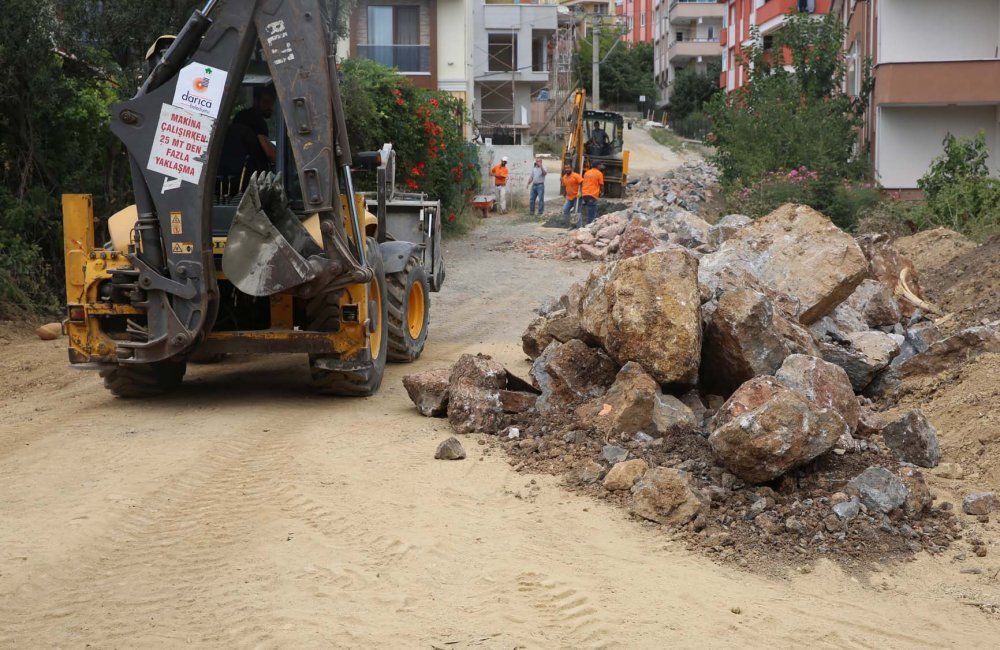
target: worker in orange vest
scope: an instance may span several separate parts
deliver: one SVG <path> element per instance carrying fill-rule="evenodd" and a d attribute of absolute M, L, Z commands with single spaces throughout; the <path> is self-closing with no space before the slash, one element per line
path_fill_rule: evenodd
<path fill-rule="evenodd" d="M 572 217 L 573 210 L 576 210 L 579 201 L 580 187 L 583 182 L 583 176 L 573 170 L 572 165 L 566 165 L 561 179 L 565 192 L 566 201 L 562 212 L 565 223 L 571 227 L 576 225 Z"/>
<path fill-rule="evenodd" d="M 604 173 L 605 165 L 601 162 L 597 167 L 593 167 L 586 172 L 583 177 L 582 190 L 586 221 L 583 225 L 591 223 L 597 219 L 598 207 L 598 199 L 602 196 L 604 188 Z"/>
<path fill-rule="evenodd" d="M 509 168 L 507 167 L 508 157 L 503 157 L 500 163 L 494 166 L 490 172 L 490 176 L 494 179 L 498 200 L 497 208 L 501 214 L 507 213 L 507 185 L 509 173 Z"/>

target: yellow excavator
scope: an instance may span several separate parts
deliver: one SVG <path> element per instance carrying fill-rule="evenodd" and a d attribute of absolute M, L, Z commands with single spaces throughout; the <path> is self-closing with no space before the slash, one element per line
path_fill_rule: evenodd
<path fill-rule="evenodd" d="M 625 121 L 621 114 L 607 111 L 597 111 L 586 109 L 586 91 L 578 88 L 573 95 L 573 109 L 569 119 L 570 125 L 564 145 L 562 155 L 563 168 L 568 165 L 581 174 L 588 169 L 604 164 L 605 185 L 604 196 L 608 198 L 624 198 L 628 179 L 629 151 L 624 149 L 624 139 Z"/>
<path fill-rule="evenodd" d="M 111 128 L 128 152 L 136 204 L 102 222 L 95 220 L 92 199 L 86 195 L 63 196 L 68 317 L 65 323 L 71 366 L 98 369 L 108 390 L 120 397 L 147 397 L 179 387 L 190 358 L 231 354 L 307 354 L 313 383 L 320 392 L 352 396 L 372 395 L 379 389 L 387 361 L 411 362 L 421 354 L 427 340 L 431 291 L 439 290 L 445 274 L 441 256 L 439 204 L 420 195 L 396 195 L 393 182 L 394 156 L 391 148 L 351 155 L 325 3 L 320 0 L 212 0 L 192 15 L 175 38 L 160 39 L 149 54 L 149 74 L 134 98 L 112 107 Z M 351 170 L 377 174 L 376 192 L 356 193 Z M 238 117 L 252 100 L 250 119 Z"/>

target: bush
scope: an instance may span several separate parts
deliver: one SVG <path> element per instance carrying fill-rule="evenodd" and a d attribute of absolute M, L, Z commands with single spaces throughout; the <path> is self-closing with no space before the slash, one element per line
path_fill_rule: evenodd
<path fill-rule="evenodd" d="M 671 95 L 670 106 L 670 119 L 672 125 L 675 120 L 683 120 L 694 113 L 701 112 L 706 103 L 722 91 L 719 82 L 722 67 L 717 64 L 709 65 L 706 74 L 700 74 L 693 68 L 687 68 L 677 75 Z"/>
<path fill-rule="evenodd" d="M 463 130 L 466 111 L 463 103 L 447 93 L 419 88 L 393 70 L 370 60 L 354 58 L 346 60 L 342 66 L 344 81 L 345 113 L 353 147 L 359 150 L 375 150 L 387 142 L 392 143 L 397 153 L 397 180 L 406 190 L 423 192 L 440 201 L 445 212 L 445 227 L 450 228 L 468 208 L 468 198 L 479 185 L 478 151 L 475 146 L 465 141 Z M 367 179 L 359 178 L 359 187 L 364 187 Z"/>
<path fill-rule="evenodd" d="M 727 209 L 755 218 L 766 215 L 785 203 L 795 203 L 809 205 L 830 218 L 836 225 L 846 230 L 854 230 L 860 218 L 874 208 L 881 200 L 881 192 L 871 184 L 827 179 L 804 167 L 786 172 L 773 172 L 757 185 L 729 192 L 727 196 Z"/>
<path fill-rule="evenodd" d="M 918 186 L 924 191 L 927 201 L 927 210 L 921 213 L 922 220 L 915 225 L 919 228 L 948 227 L 974 238 L 982 238 L 1000 230 L 1000 181 L 990 176 L 988 164 L 989 152 L 984 132 L 980 132 L 975 138 L 958 138 L 949 133 L 943 141 L 944 152 L 933 161 L 927 174 L 918 181 Z"/>

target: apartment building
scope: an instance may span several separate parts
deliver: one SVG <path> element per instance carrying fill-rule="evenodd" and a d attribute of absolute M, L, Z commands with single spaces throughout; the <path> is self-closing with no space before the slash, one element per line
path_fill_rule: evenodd
<path fill-rule="evenodd" d="M 538 0 L 538 4 L 516 3 L 511 0 L 487 0 L 474 11 L 472 63 L 475 94 L 473 117 L 483 137 L 489 137 L 497 144 L 519 144 L 529 139 L 533 113 L 537 121 L 539 115 L 532 105 L 546 100 L 550 92 L 549 85 L 554 59 L 556 32 L 559 24 L 557 6 L 553 0 Z"/>
<path fill-rule="evenodd" d="M 354 57 L 367 58 L 397 69 L 417 86 L 447 91 L 466 102 L 473 96 L 472 67 L 469 54 L 472 48 L 471 31 L 473 4 L 467 0 L 359 0 L 350 20 L 349 37 L 339 45 L 339 51 Z"/>
<path fill-rule="evenodd" d="M 724 49 L 720 85 L 729 92 L 741 87 L 747 81 L 747 69 L 743 62 L 743 50 L 750 42 L 752 28 L 757 25 L 766 48 L 769 40 L 781 29 L 787 15 L 791 12 L 802 12 L 820 14 L 830 13 L 832 5 L 838 4 L 844 0 L 726 0 L 725 19 L 725 29 L 722 35 L 722 44 Z"/>
<path fill-rule="evenodd" d="M 653 43 L 653 8 L 654 0 L 615 0 L 615 13 L 623 18 L 625 25 L 625 33 L 622 40 L 628 43 Z"/>
<path fill-rule="evenodd" d="M 845 44 L 849 60 L 847 91 L 856 94 L 860 89 L 863 61 L 870 56 L 874 64 L 875 88 L 862 139 L 870 148 L 874 170 L 882 186 L 916 195 L 917 180 L 927 171 L 932 160 L 942 152 L 942 142 L 947 134 L 971 137 L 984 130 L 991 152 L 990 166 L 998 165 L 1000 145 L 1000 0 L 950 0 L 944 3 L 930 0 L 847 0 L 842 12 L 849 32 Z"/>
<path fill-rule="evenodd" d="M 713 63 L 720 63 L 723 55 L 722 39 L 726 4 L 715 0 L 654 0 L 653 16 L 654 22 L 654 73 L 660 93 L 658 105 L 669 105 L 674 82 L 678 74 L 687 69 L 693 68 L 700 73 L 705 73 Z"/>

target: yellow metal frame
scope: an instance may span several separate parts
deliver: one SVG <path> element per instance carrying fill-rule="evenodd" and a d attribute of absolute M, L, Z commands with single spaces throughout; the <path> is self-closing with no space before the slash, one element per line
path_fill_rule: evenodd
<path fill-rule="evenodd" d="M 101 329 L 100 317 L 111 315 L 143 315 L 143 311 L 129 305 L 112 305 L 101 302 L 98 291 L 101 284 L 111 280 L 111 270 L 133 267 L 122 250 L 108 250 L 96 247 L 92 196 L 86 195 L 63 195 L 64 241 L 67 303 L 70 308 L 83 308 L 83 321 L 67 321 L 65 327 L 69 342 L 69 354 L 71 363 L 116 363 L 116 342 Z M 271 297 L 271 329 L 260 331 L 213 331 L 207 336 L 208 341 L 241 341 L 252 345 L 259 343 L 261 352 L 266 352 L 275 341 L 316 340 L 318 336 L 329 342 L 329 352 L 345 360 L 357 359 L 371 344 L 369 303 L 372 292 L 369 284 L 356 284 L 344 288 L 340 306 L 357 305 L 359 315 L 358 322 L 342 322 L 339 331 L 318 333 L 294 330 L 294 297 L 288 292 Z M 364 197 L 357 194 L 355 198 L 366 236 L 374 236 L 378 226 L 378 218 L 366 211 Z M 347 215 L 347 198 L 341 196 L 346 231 L 352 240 L 355 236 Z M 219 255 L 225 251 L 226 238 L 212 238 L 213 251 Z M 119 214 L 133 215 L 136 210 L 128 208 Z M 310 229 L 314 237 L 318 234 L 318 227 Z M 217 278 L 224 281 L 224 275 L 219 271 Z"/>

